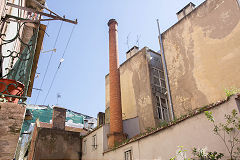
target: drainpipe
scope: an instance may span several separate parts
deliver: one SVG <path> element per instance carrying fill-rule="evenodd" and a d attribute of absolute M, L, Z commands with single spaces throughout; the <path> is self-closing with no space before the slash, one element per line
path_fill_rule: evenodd
<path fill-rule="evenodd" d="M 164 50 L 163 46 L 161 33 L 160 30 L 159 21 L 157 18 L 158 31 L 159 33 L 158 40 L 159 38 L 160 52 L 163 64 L 164 71 L 166 84 L 167 86 L 167 92 L 169 103 L 171 110 L 171 119 L 174 120 L 174 113 L 172 101 L 170 89 L 168 74 L 167 69 L 165 57 Z"/>

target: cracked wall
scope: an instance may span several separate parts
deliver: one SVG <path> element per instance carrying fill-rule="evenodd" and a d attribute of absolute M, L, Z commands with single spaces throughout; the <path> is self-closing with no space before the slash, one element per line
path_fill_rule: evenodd
<path fill-rule="evenodd" d="M 225 98 L 224 90 L 233 87 L 240 88 L 240 69 L 239 65 L 240 59 L 240 8 L 236 0 L 207 0 L 192 12 L 169 29 L 163 33 L 163 42 L 169 78 L 173 104 L 175 115 L 179 116 L 188 112 L 189 110 L 203 106 L 221 99 Z"/>

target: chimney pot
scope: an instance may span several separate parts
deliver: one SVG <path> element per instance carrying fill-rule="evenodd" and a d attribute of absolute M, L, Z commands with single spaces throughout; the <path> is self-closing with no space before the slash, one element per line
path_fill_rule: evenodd
<path fill-rule="evenodd" d="M 134 55 L 139 51 L 139 47 L 135 46 L 134 45 L 131 49 L 126 52 L 126 58 L 128 59 L 132 57 Z"/>
<path fill-rule="evenodd" d="M 195 9 L 195 4 L 194 4 L 191 2 L 188 4 L 182 9 L 178 12 L 176 13 L 179 21 L 180 20 L 183 18 Z"/>
<path fill-rule="evenodd" d="M 53 126 L 52 128 L 58 129 L 65 130 L 65 126 L 66 114 L 66 109 L 64 108 L 55 106 L 53 109 L 53 113 L 52 120 Z"/>
<path fill-rule="evenodd" d="M 114 19 L 110 19 L 108 23 L 108 27 L 109 26 L 113 23 L 118 25 L 117 21 Z"/>

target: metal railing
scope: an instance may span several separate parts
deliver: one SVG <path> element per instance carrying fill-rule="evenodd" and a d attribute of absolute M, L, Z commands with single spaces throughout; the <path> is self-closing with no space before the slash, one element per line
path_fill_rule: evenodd
<path fill-rule="evenodd" d="M 38 24 L 33 24 L 38 27 L 32 27 L 33 33 L 28 43 L 24 42 L 23 37 L 25 36 L 23 32 L 27 22 L 20 22 L 18 18 L 11 17 L 11 21 L 14 21 L 14 23 L 17 23 L 17 29 L 15 35 L 12 39 L 6 39 L 6 34 L 0 34 L 0 93 L 1 99 L 4 97 L 8 97 L 7 100 L 12 102 L 12 99 L 20 99 L 23 103 L 26 99 L 28 88 L 30 81 L 31 71 L 33 63 L 35 52 L 37 41 L 39 26 Z M 20 45 L 22 49 L 18 48 L 10 49 L 7 48 L 11 43 Z M 7 20 L 9 19 L 7 17 L 1 20 L 2 28 L 4 25 L 8 25 Z"/>

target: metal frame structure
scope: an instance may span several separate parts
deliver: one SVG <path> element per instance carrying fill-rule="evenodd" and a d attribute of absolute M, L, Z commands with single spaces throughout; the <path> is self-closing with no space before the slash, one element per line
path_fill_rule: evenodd
<path fill-rule="evenodd" d="M 7 70 L 4 76 L 1 72 L 0 79 L 7 79 L 14 80 L 18 83 L 13 83 L 7 84 L 1 81 L 0 82 L 1 85 L 0 90 L 0 100 L 6 100 L 5 97 L 12 97 L 9 99 L 21 99 L 22 102 L 26 102 L 28 87 L 30 83 L 30 79 L 31 73 L 37 41 L 38 34 L 39 30 L 40 22 L 43 21 L 59 20 L 74 24 L 77 24 L 77 19 L 73 21 L 65 18 L 65 16 L 62 17 L 52 11 L 41 4 L 35 0 L 31 0 L 36 3 L 42 8 L 46 9 L 50 13 L 46 13 L 29 8 L 17 5 L 7 2 L 6 5 L 15 8 L 28 12 L 26 18 L 18 17 L 11 15 L 7 14 L 0 19 L 1 24 L 0 33 L 0 71 Z M 6 23 L 11 21 L 17 23 L 17 28 L 16 35 L 11 39 L 6 39 L 6 35 L 1 33 L 3 30 Z M 34 24 L 33 30 L 33 34 L 28 43 L 26 43 L 22 38 L 21 32 L 23 31 L 23 28 L 27 23 Z M 14 49 L 12 50 L 2 51 L 2 47 L 11 43 L 16 43 L 16 42 L 20 43 L 20 44 L 24 49 L 20 51 Z M 9 88 L 13 88 L 18 89 L 19 83 L 24 84 L 24 89 L 17 94 L 12 95 Z M 10 62 L 11 58 L 11 62 L 15 62 L 13 66 L 8 66 L 4 69 L 2 65 L 5 59 Z M 43 19 L 42 17 L 44 16 L 49 18 Z"/>

